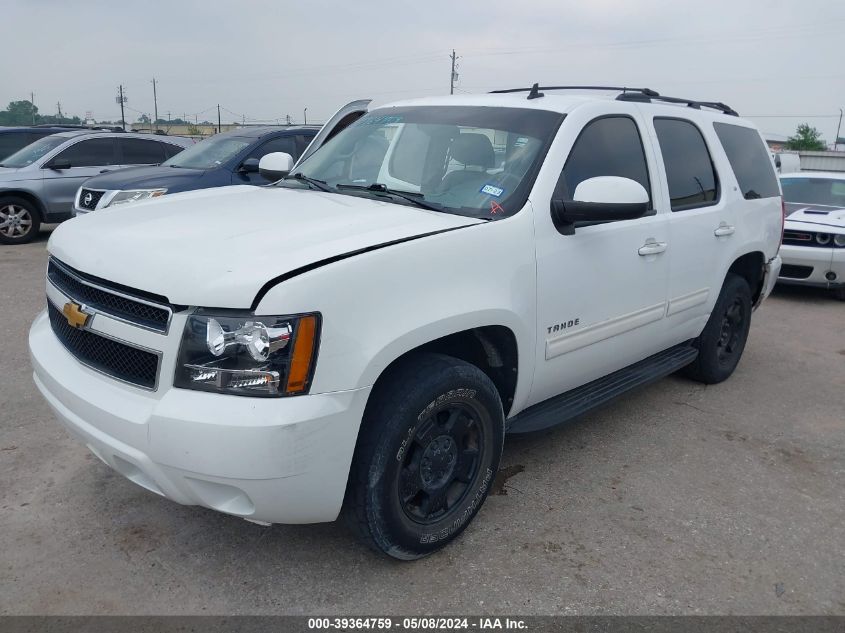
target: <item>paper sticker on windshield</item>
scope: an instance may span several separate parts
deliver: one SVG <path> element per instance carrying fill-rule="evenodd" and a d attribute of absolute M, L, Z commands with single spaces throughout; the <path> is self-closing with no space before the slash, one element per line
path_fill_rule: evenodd
<path fill-rule="evenodd" d="M 486 184 L 481 188 L 480 193 L 482 193 L 496 197 L 500 197 L 504 193 L 504 189 L 497 187 L 491 184 Z"/>

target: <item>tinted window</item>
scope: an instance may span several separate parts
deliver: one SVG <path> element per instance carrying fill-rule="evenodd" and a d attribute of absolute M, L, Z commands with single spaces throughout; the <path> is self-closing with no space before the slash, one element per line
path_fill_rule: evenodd
<path fill-rule="evenodd" d="M 259 159 L 268 153 L 279 152 L 289 153 L 295 160 L 298 155 L 296 148 L 296 141 L 295 136 L 281 136 L 273 139 L 264 143 L 251 151 L 248 158 L 255 158 Z"/>
<path fill-rule="evenodd" d="M 0 134 L 0 160 L 12 154 L 23 147 L 27 145 L 31 142 L 30 138 L 30 134 L 23 132 L 15 133 Z"/>
<path fill-rule="evenodd" d="M 794 203 L 821 205 L 841 207 L 845 207 L 845 175 L 842 180 L 827 178 L 799 177 L 781 178 L 781 183 L 785 202 Z"/>
<path fill-rule="evenodd" d="M 715 202 L 718 196 L 718 182 L 710 155 L 702 134 L 696 126 L 688 121 L 676 119 L 655 119 L 654 124 L 666 171 L 672 211 L 702 206 Z"/>
<path fill-rule="evenodd" d="M 779 196 L 780 194 L 769 154 L 759 134 L 754 129 L 723 123 L 715 123 L 714 127 L 738 181 L 741 191 L 746 199 L 753 199 Z"/>
<path fill-rule="evenodd" d="M 122 163 L 129 165 L 158 164 L 166 160 L 162 146 L 159 142 L 152 140 L 126 138 L 117 140 L 123 152 Z"/>
<path fill-rule="evenodd" d="M 634 121 L 627 117 L 615 116 L 595 120 L 585 127 L 574 144 L 563 170 L 561 179 L 558 184 L 558 195 L 562 195 L 564 199 L 571 200 L 578 184 L 587 179 L 600 176 L 615 176 L 629 178 L 641 184 L 649 194 L 651 200 L 651 192 L 646 161 L 640 134 Z"/>
<path fill-rule="evenodd" d="M 175 145 L 168 143 L 161 143 L 164 150 L 165 154 L 168 159 L 183 151 L 183 147 Z"/>
<path fill-rule="evenodd" d="M 54 160 L 60 159 L 69 161 L 71 167 L 102 166 L 117 164 L 114 152 L 114 144 L 112 138 L 99 138 L 79 142 L 59 154 Z"/>

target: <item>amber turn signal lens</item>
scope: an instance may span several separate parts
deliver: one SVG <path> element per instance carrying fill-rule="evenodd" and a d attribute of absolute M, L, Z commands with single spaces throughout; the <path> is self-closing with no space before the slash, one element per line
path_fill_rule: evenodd
<path fill-rule="evenodd" d="M 297 328 L 288 377 L 286 391 L 290 394 L 302 392 L 306 388 L 315 349 L 317 323 L 315 316 L 304 316 L 299 321 Z"/>

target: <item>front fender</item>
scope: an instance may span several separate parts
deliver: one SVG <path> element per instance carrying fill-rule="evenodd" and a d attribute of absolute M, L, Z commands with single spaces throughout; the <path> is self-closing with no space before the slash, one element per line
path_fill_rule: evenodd
<path fill-rule="evenodd" d="M 530 205 L 510 218 L 466 227 L 390 246 L 337 261 L 291 278 L 270 289 L 259 303 L 255 314 L 287 314 L 316 311 L 322 314 L 321 341 L 311 393 L 329 392 L 371 386 L 390 363 L 400 356 L 432 340 L 475 327 L 498 325 L 510 328 L 517 340 L 519 367 L 513 410 L 518 410 L 527 397 L 533 375 L 533 356 L 535 347 L 536 275 L 532 210 Z"/>

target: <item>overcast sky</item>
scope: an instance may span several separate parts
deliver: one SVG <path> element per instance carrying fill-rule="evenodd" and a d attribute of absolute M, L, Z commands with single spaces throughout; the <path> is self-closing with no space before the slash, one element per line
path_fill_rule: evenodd
<path fill-rule="evenodd" d="M 540 83 L 646 86 L 671 95 L 725 102 L 755 121 L 764 132 L 790 134 L 801 121 L 811 122 L 831 141 L 835 133 L 840 107 L 845 107 L 845 0 L 533 0 L 314 1 L 309 2 L 186 0 L 107 1 L 89 0 L 0 0 L 4 51 L 0 74 L 0 107 L 13 100 L 28 99 L 32 90 L 40 113 L 53 115 L 60 100 L 63 112 L 83 116 L 90 110 L 97 120 L 120 119 L 115 96 L 121 82 L 128 97 L 127 121 L 153 111 L 152 78 L 157 78 L 159 117 L 188 115 L 215 120 L 217 103 L 224 107 L 223 120 L 302 120 L 305 107 L 310 121 L 323 121 L 345 101 L 372 97 L 377 104 L 420 95 L 448 94 L 451 48 L 460 56 L 458 91 L 475 92 Z"/>

